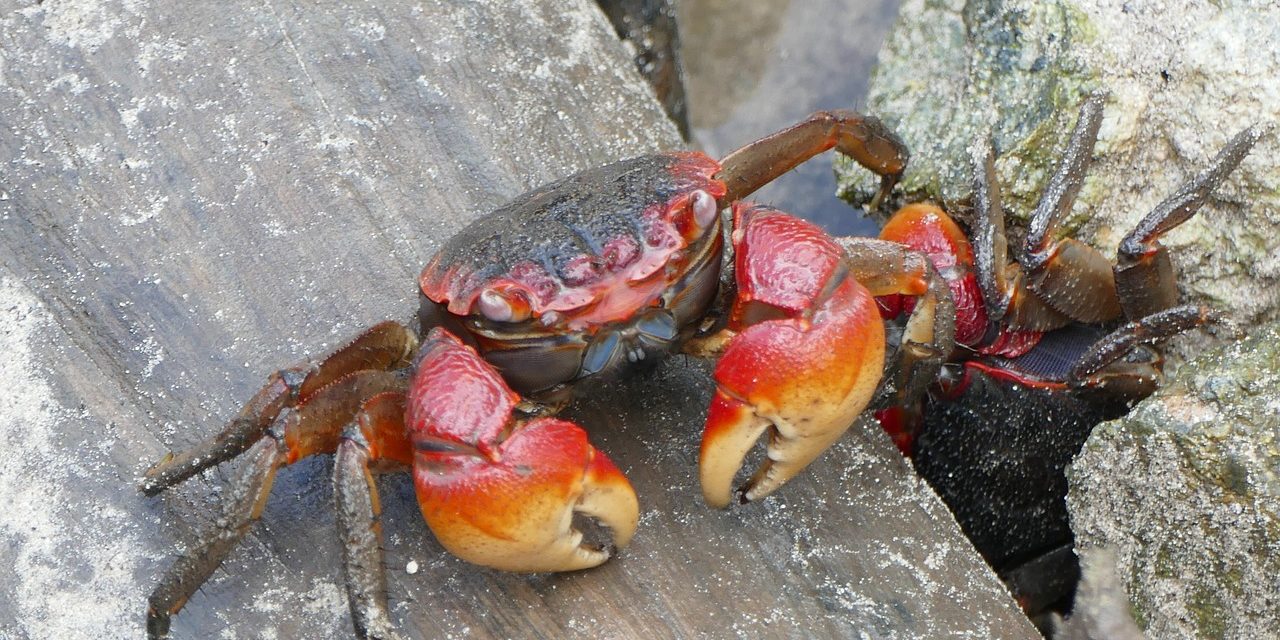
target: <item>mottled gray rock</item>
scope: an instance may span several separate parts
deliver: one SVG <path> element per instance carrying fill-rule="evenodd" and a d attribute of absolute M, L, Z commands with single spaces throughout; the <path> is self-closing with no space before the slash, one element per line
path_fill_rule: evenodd
<path fill-rule="evenodd" d="M 1146 637 L 1133 619 L 1128 597 L 1116 573 L 1117 563 L 1114 551 L 1108 548 L 1080 550 L 1081 578 L 1073 601 L 1071 614 L 1065 621 L 1055 615 L 1050 636 L 1055 640 L 1142 640 Z"/>
<path fill-rule="evenodd" d="M 175 1 L 0 2 L 0 368 L 0 638 L 138 638 L 146 599 L 160 572 L 209 525 L 229 470 L 210 471 L 152 500 L 135 491 L 139 473 L 169 449 L 186 447 L 217 430 L 274 368 L 321 354 L 372 322 L 414 315 L 418 268 L 446 238 L 476 216 L 534 185 L 600 163 L 679 142 L 600 12 L 585 1 L 176 2 Z M 592 439 L 631 476 L 643 503 L 634 545 L 602 569 L 565 575 L 521 576 L 482 570 L 450 557 L 429 537 L 404 475 L 381 481 L 392 614 L 408 637 L 797 637 L 1031 637 L 1032 631 L 935 499 L 874 427 L 863 425 L 777 498 L 720 513 L 701 505 L 695 472 L 702 411 L 712 389 L 703 366 L 672 358 L 657 376 L 610 387 L 574 406 L 569 417 L 592 426 Z M 341 582 L 327 459 L 317 457 L 280 472 L 260 523 L 174 621 L 175 638 L 341 638 L 352 632 Z"/>
<path fill-rule="evenodd" d="M 1112 0 L 958 0 L 938 1 L 912 0 L 904 4 L 900 21 L 889 37 L 872 80 L 868 110 L 885 118 L 904 136 L 914 154 L 902 187 L 915 199 L 963 200 L 970 193 L 966 145 L 979 136 L 990 135 L 1000 156 L 997 166 L 1007 210 L 1014 218 L 1030 213 L 1085 93 L 1098 88 L 1110 93 L 1093 168 L 1065 228 L 1110 254 L 1140 216 L 1202 168 L 1231 135 L 1254 123 L 1280 121 L 1280 47 L 1280 5 L 1241 0 L 1184 2 L 1173 5 Z M 1280 148 L 1274 135 L 1264 140 L 1198 217 L 1166 237 L 1189 300 L 1209 302 L 1249 322 L 1280 316 Z M 838 163 L 846 197 L 864 203 L 876 186 L 846 163 Z"/>
<path fill-rule="evenodd" d="M 1128 417 L 1098 426 L 1069 471 L 1071 490 L 1068 501 L 1079 550 L 1112 547 L 1137 620 L 1151 638 L 1272 638 L 1280 627 L 1280 451 L 1280 323 L 1255 328 L 1247 339 L 1189 361 L 1157 394 L 1137 406 Z"/>

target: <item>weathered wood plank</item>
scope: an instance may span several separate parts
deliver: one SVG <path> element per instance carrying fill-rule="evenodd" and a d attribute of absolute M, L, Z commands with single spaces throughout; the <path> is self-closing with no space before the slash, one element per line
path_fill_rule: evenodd
<path fill-rule="evenodd" d="M 137 637 L 154 577 L 208 525 L 227 471 L 206 474 L 155 500 L 135 493 L 136 477 L 149 463 L 216 430 L 272 369 L 320 353 L 376 320 L 413 316 L 418 266 L 452 233 L 478 214 L 531 186 L 577 169 L 678 141 L 598 11 L 585 2 L 210 2 L 0 2 L 0 352 L 0 444 L 1 562 L 14 570 L 0 574 L 0 637 Z M 477 569 L 444 555 L 415 512 L 411 486 L 404 477 L 382 480 L 393 613 L 410 637 L 938 636 L 1030 637 L 1031 632 L 937 503 L 875 430 L 852 434 L 805 477 L 762 504 L 715 513 L 701 506 L 694 470 L 702 410 L 709 393 L 703 365 L 676 358 L 655 377 L 608 388 L 571 410 L 634 481 L 644 507 L 634 547 L 600 570 L 557 576 L 518 576 Z M 338 565 L 327 460 L 317 458 L 282 472 L 260 524 L 175 621 L 175 637 L 340 638 L 351 632 Z"/>

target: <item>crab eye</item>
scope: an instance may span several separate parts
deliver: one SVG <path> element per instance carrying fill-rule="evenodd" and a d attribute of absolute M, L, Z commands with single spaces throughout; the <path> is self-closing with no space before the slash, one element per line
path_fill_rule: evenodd
<path fill-rule="evenodd" d="M 530 314 L 530 308 L 526 301 L 518 294 L 509 295 L 496 289 L 486 289 L 480 293 L 477 302 L 477 307 L 481 314 L 490 320 L 497 322 L 518 322 L 527 319 Z"/>
<path fill-rule="evenodd" d="M 699 227 L 707 227 L 714 221 L 718 213 L 718 207 L 715 198 L 705 191 L 701 190 L 693 191 L 690 201 L 690 206 L 695 220 Z"/>

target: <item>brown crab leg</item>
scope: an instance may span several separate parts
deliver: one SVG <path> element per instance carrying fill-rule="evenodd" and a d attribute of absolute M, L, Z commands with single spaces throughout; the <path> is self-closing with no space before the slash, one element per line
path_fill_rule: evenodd
<path fill-rule="evenodd" d="M 370 464 L 380 460 L 392 460 L 401 465 L 412 465 L 411 446 L 405 436 L 404 423 L 405 396 L 401 393 L 383 393 L 364 402 L 355 424 L 345 428 L 335 456 L 334 485 L 338 529 L 343 549 L 343 569 L 353 623 L 359 637 L 382 639 L 398 638 L 391 621 L 387 599 L 387 587 L 381 542 L 380 503 Z"/>
<path fill-rule="evenodd" d="M 1045 304 L 1026 287 L 1024 275 L 1019 266 L 1009 260 L 1004 215 L 1001 205 L 994 165 L 994 151 L 986 138 L 971 149 L 974 175 L 974 237 L 972 242 L 977 279 L 990 322 L 1003 323 L 1013 330 L 1042 331 L 1064 326 L 1070 322 L 1070 318 Z"/>
<path fill-rule="evenodd" d="M 375 325 L 317 364 L 305 363 L 272 373 L 267 382 L 220 433 L 184 452 L 170 455 L 149 469 L 144 475 L 139 489 L 150 497 L 208 468 L 240 455 L 258 441 L 277 419 L 283 409 L 303 404 L 319 390 L 345 375 L 364 369 L 384 370 L 407 366 L 417 344 L 417 337 L 400 323 L 388 321 Z"/>
<path fill-rule="evenodd" d="M 379 371 L 358 371 L 330 383 L 312 394 L 303 405 L 286 413 L 249 447 L 248 460 L 233 482 L 221 516 L 215 521 L 214 529 L 199 547 L 180 556 L 164 575 L 149 600 L 147 627 L 152 638 L 164 637 L 169 627 L 169 620 L 225 559 L 261 513 L 277 469 L 312 454 L 332 452 L 337 449 L 343 426 L 353 421 L 363 400 L 383 393 L 403 391 L 408 380 L 397 372 Z"/>
<path fill-rule="evenodd" d="M 1084 101 L 1076 124 L 1058 166 L 1046 185 L 1040 201 L 1030 220 L 1022 262 L 1026 287 L 1050 307 L 1078 322 L 1099 323 L 1118 318 L 1121 313 L 1110 261 L 1090 246 L 1073 238 L 1054 239 L 1054 232 L 1062 219 L 1072 208 L 1089 166 L 1101 121 L 1106 94 L 1096 91 Z"/>
<path fill-rule="evenodd" d="M 267 383 L 244 406 L 238 415 L 230 421 L 220 433 L 181 453 L 172 453 L 146 471 L 139 488 L 146 496 L 152 496 L 208 468 L 240 455 L 261 438 L 282 410 L 295 402 L 298 388 L 307 375 L 304 367 L 279 370 L 270 375 Z"/>
<path fill-rule="evenodd" d="M 898 243 L 866 238 L 836 238 L 847 253 L 846 263 L 852 276 L 877 297 L 897 293 L 917 296 L 915 306 L 907 322 L 897 354 L 886 366 L 886 381 L 892 382 L 894 390 L 892 404 L 901 407 L 913 407 L 921 400 L 929 384 L 936 379 L 944 360 L 954 347 L 955 335 L 955 308 L 947 283 L 938 273 L 927 257 Z"/>
<path fill-rule="evenodd" d="M 1166 247 L 1160 246 L 1159 237 L 1191 218 L 1206 202 L 1213 189 L 1222 184 L 1226 178 L 1239 164 L 1268 128 L 1255 125 L 1237 134 L 1216 156 L 1210 167 L 1182 186 L 1172 195 L 1159 204 L 1127 235 L 1118 248 L 1114 277 L 1126 318 L 1139 318 L 1173 306 L 1177 301 L 1178 294 L 1172 266 Z"/>
<path fill-rule="evenodd" d="M 882 177 L 881 187 L 869 207 L 876 209 L 899 179 L 907 163 L 909 154 L 904 143 L 877 118 L 862 115 L 850 110 L 834 110 L 814 113 L 798 124 L 746 145 L 731 153 L 721 161 L 722 168 L 716 177 L 725 182 L 728 191 L 719 201 L 721 208 L 744 198 L 798 165 L 816 155 L 833 148 Z"/>
<path fill-rule="evenodd" d="M 276 472 L 285 459 L 285 446 L 274 437 L 260 439 L 251 447 L 246 464 L 231 485 L 222 513 L 216 522 L 216 529 L 200 546 L 181 555 L 164 575 L 148 601 L 147 624 L 148 638 L 167 638 L 171 616 L 177 613 L 191 596 L 209 577 L 246 533 L 251 523 L 259 518 Z"/>
<path fill-rule="evenodd" d="M 1193 305 L 1184 305 L 1160 311 L 1125 324 L 1097 341 L 1077 363 L 1070 374 L 1071 385 L 1078 388 L 1106 388 L 1108 394 L 1123 398 L 1142 398 L 1151 394 L 1157 386 L 1161 362 L 1157 355 L 1154 359 L 1136 359 L 1127 357 L 1142 345 L 1152 344 L 1217 320 L 1219 315 L 1208 307 Z"/>

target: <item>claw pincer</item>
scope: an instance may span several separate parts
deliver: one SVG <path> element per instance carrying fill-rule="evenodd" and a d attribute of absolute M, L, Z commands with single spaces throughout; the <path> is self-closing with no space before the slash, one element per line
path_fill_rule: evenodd
<path fill-rule="evenodd" d="M 743 489 L 743 498 L 752 500 L 764 497 L 793 477 L 839 438 L 868 403 L 881 375 L 884 359 L 884 331 L 877 309 L 868 290 L 848 274 L 842 248 L 816 226 L 768 207 L 743 203 L 734 208 L 735 232 L 733 237 L 738 295 L 731 312 L 729 330 L 736 333 L 728 343 L 715 370 L 717 390 L 708 413 L 700 457 L 703 492 L 708 505 L 723 507 L 730 503 L 733 479 L 748 452 L 765 430 L 770 432 L 766 459 Z"/>
<path fill-rule="evenodd" d="M 476 352 L 443 329 L 433 329 L 424 342 L 405 415 L 406 428 L 413 447 L 415 489 L 424 518 L 443 546 L 458 557 L 475 563 L 505 570 L 529 572 L 574 570 L 596 566 L 609 558 L 609 552 L 582 544 L 582 534 L 572 526 L 575 512 L 594 517 L 610 528 L 618 547 L 629 543 L 638 519 L 638 500 L 628 481 L 611 461 L 588 442 L 584 430 L 569 421 L 547 417 L 519 418 L 516 409 L 520 399 Z"/>

